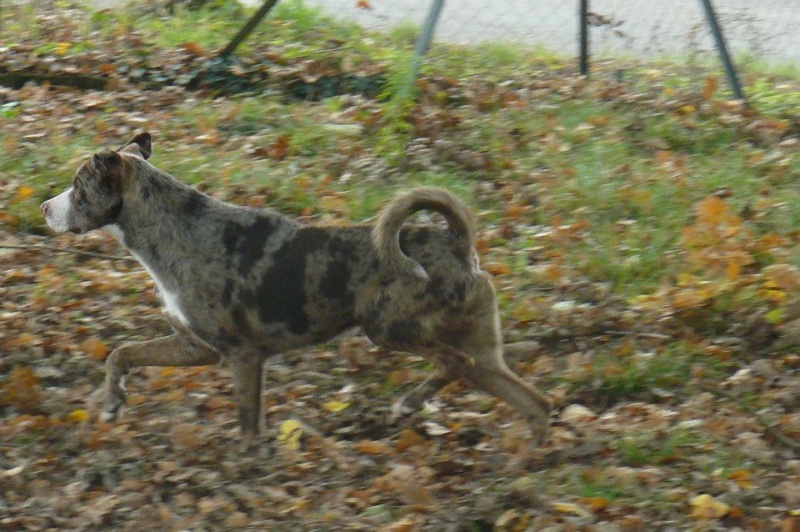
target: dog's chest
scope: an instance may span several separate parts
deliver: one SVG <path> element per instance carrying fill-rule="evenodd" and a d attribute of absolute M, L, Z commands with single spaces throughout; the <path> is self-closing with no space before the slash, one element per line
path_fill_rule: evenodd
<path fill-rule="evenodd" d="M 179 305 L 179 300 L 177 292 L 167 289 L 165 284 L 156 273 L 139 254 L 128 248 L 131 253 L 134 257 L 145 269 L 154 281 L 157 294 L 162 303 L 164 312 L 178 320 L 184 325 L 188 325 L 188 320 Z M 127 248 L 122 230 L 117 225 L 108 225 L 103 227 L 106 232 L 117 239 L 121 244 Z"/>
<path fill-rule="evenodd" d="M 188 325 L 188 320 L 180 308 L 178 294 L 165 288 L 164 284 L 159 278 L 135 252 L 132 252 L 135 258 L 140 262 L 154 281 L 156 286 L 157 294 L 162 303 L 164 312 L 180 321 L 184 325 Z"/>

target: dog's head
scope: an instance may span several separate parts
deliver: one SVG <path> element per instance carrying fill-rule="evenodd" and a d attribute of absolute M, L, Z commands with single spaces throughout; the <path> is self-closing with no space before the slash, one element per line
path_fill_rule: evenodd
<path fill-rule="evenodd" d="M 122 189 L 127 167 L 130 163 L 125 158 L 134 157 L 145 160 L 149 158 L 152 152 L 151 134 L 142 133 L 137 135 L 129 142 L 117 150 L 96 153 L 78 169 L 71 187 L 59 195 L 44 202 L 41 208 L 48 226 L 55 231 L 82 233 L 115 223 L 122 208 Z"/>

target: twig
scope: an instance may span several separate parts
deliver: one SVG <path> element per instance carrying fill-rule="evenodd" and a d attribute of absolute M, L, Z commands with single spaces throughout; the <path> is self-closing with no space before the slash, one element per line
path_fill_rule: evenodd
<path fill-rule="evenodd" d="M 739 408 L 755 417 L 756 422 L 758 423 L 768 432 L 780 442 L 793 450 L 800 451 L 800 441 L 799 441 L 788 436 L 779 429 L 764 416 L 748 405 L 731 394 L 718 388 L 713 388 L 702 386 L 702 389 L 714 395 L 734 402 Z"/>
<path fill-rule="evenodd" d="M 4 244 L 0 244 L 0 248 L 9 249 L 32 250 L 39 250 L 50 251 L 73 254 L 77 255 L 103 259 L 125 261 L 139 263 L 132 257 L 126 257 L 109 255 L 81 250 L 66 248 L 60 248 L 53 246 L 34 244 L 22 244 L 18 245 Z"/>

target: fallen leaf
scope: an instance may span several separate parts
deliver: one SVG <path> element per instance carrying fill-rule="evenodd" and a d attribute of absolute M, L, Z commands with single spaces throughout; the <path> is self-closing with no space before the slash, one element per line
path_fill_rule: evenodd
<path fill-rule="evenodd" d="M 703 89 L 701 93 L 701 97 L 706 100 L 710 99 L 717 89 L 718 85 L 718 81 L 717 78 L 712 76 L 707 78 Z"/>
<path fill-rule="evenodd" d="M 336 413 L 341 411 L 349 407 L 350 403 L 338 401 L 330 401 L 323 404 L 322 407 L 325 410 L 329 412 Z"/>
<path fill-rule="evenodd" d="M 67 416 L 67 420 L 74 423 L 83 423 L 87 422 L 90 418 L 89 413 L 84 409 L 77 409 L 70 412 Z"/>
<path fill-rule="evenodd" d="M 283 421 L 280 425 L 277 440 L 291 450 L 299 450 L 300 446 L 300 440 L 303 434 L 301 422 L 295 419 L 290 419 Z"/>
<path fill-rule="evenodd" d="M 79 346 L 81 350 L 91 357 L 98 360 L 102 361 L 106 359 L 109 353 L 110 349 L 102 340 L 95 338 L 89 338 L 81 343 Z"/>
<path fill-rule="evenodd" d="M 730 509 L 729 505 L 717 500 L 710 495 L 706 494 L 702 494 L 693 498 L 690 502 L 690 506 L 692 507 L 691 516 L 698 519 L 714 519 L 719 518 L 727 514 Z"/>
<path fill-rule="evenodd" d="M 553 510 L 560 513 L 576 515 L 582 518 L 591 518 L 591 513 L 587 509 L 580 505 L 572 503 L 566 502 L 561 502 L 557 501 L 550 504 Z"/>
<path fill-rule="evenodd" d="M 382 455 L 391 454 L 392 450 L 386 443 L 370 440 L 363 440 L 354 444 L 354 449 L 359 453 L 371 455 Z"/>

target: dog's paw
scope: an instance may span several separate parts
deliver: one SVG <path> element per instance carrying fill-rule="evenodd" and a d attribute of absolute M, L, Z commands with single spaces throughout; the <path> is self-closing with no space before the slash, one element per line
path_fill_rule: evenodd
<path fill-rule="evenodd" d="M 108 422 L 116 420 L 122 407 L 125 404 L 126 396 L 124 389 L 124 379 L 119 379 L 119 382 L 108 386 L 106 393 L 106 399 L 100 417 L 102 421 Z"/>
<path fill-rule="evenodd" d="M 104 422 L 112 422 L 116 420 L 118 416 L 118 410 L 116 411 L 111 411 L 103 410 L 100 414 L 100 420 Z"/>

